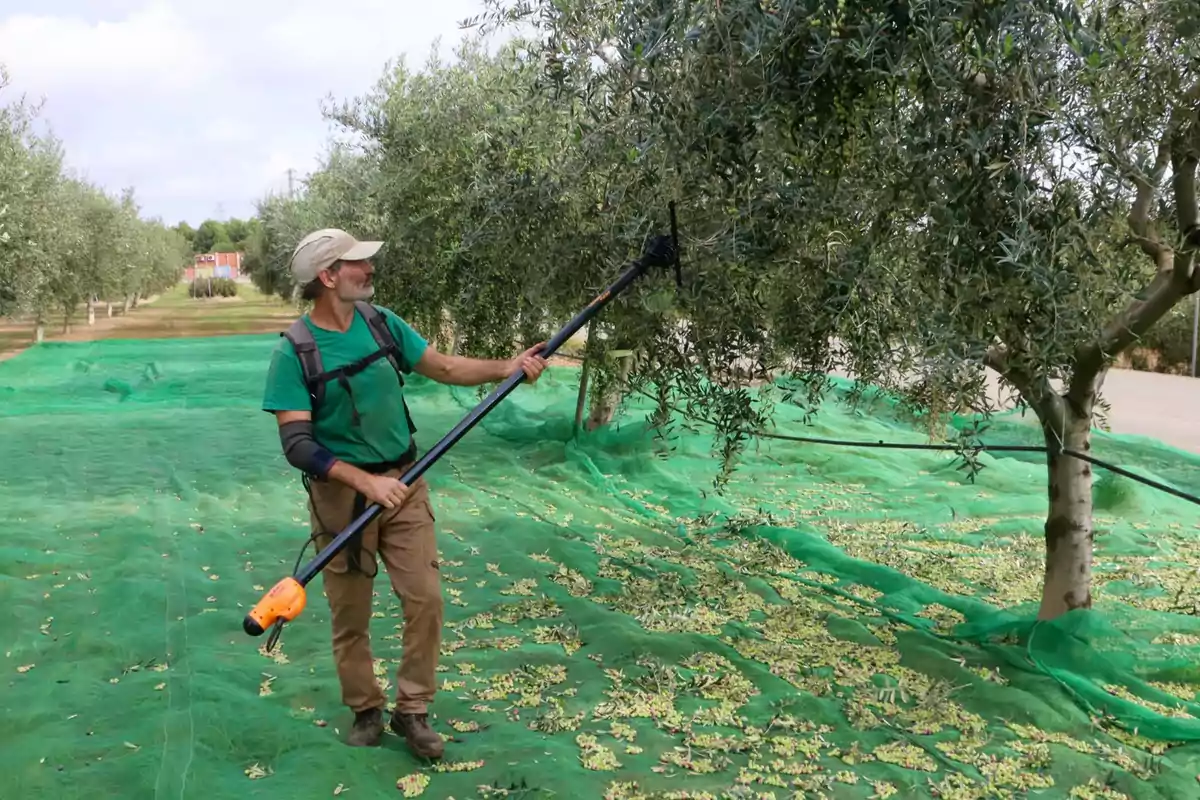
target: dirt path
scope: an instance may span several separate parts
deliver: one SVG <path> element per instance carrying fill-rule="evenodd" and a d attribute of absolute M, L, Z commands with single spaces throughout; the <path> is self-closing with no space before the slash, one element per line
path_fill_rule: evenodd
<path fill-rule="evenodd" d="M 94 325 L 87 325 L 86 307 L 81 307 L 72 323 L 70 333 L 63 333 L 62 319 L 52 318 L 44 327 L 45 341 L 69 341 L 90 340 L 103 337 L 104 333 L 128 322 L 129 317 L 124 314 L 119 307 L 114 309 L 113 316 L 109 316 L 104 306 L 96 310 Z M 0 318 L 0 362 L 13 357 L 36 344 L 36 324 L 31 318 Z M 160 298 L 155 296 L 142 300 L 137 309 L 131 309 L 130 315 L 142 314 Z"/>
<path fill-rule="evenodd" d="M 263 295 L 250 286 L 241 285 L 238 297 L 197 300 L 187 297 L 185 286 L 175 287 L 160 297 L 150 298 L 126 314 L 117 313 L 110 319 L 102 309 L 97 313 L 95 325 L 88 325 L 85 313 L 72 325 L 69 333 L 62 333 L 61 321 L 47 325 L 45 340 L 49 342 L 88 341 L 118 338 L 168 338 L 281 332 L 297 313 L 294 307 L 276 298 Z M 31 321 L 0 320 L 0 361 L 13 357 L 34 344 L 34 328 Z"/>

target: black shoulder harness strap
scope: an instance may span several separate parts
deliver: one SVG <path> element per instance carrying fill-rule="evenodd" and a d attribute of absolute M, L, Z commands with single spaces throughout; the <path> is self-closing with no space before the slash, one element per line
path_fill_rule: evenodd
<path fill-rule="evenodd" d="M 312 333 L 302 318 L 295 320 L 281 336 L 288 338 L 297 353 L 311 400 L 314 419 L 325 394 L 325 383 L 337 379 L 350 397 L 356 426 L 360 422 L 357 409 L 354 405 L 349 378 L 359 373 L 381 358 L 387 358 L 394 368 L 401 387 L 405 385 L 404 374 L 407 363 L 383 316 L 373 304 L 365 301 L 355 301 L 355 307 L 365 320 L 379 349 L 361 359 L 334 370 L 324 371 L 321 357 Z M 410 432 L 415 434 L 416 428 L 406 402 L 402 400 Z"/>

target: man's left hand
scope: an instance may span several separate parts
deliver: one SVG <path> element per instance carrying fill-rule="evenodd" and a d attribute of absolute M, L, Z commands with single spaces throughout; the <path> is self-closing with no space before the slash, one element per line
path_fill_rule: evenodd
<path fill-rule="evenodd" d="M 517 369 L 521 369 L 525 374 L 526 382 L 532 384 L 536 382 L 548 365 L 547 360 L 538 354 L 545 348 L 546 343 L 542 342 L 528 349 L 511 361 L 510 375 Z"/>

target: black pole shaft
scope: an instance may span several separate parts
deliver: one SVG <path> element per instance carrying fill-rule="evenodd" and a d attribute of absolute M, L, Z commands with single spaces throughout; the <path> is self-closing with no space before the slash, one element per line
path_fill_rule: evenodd
<path fill-rule="evenodd" d="M 399 480 L 409 487 L 418 479 L 486 415 L 515 389 L 525 378 L 524 371 L 518 370 L 507 378 L 410 468 Z M 605 306 L 645 272 L 647 267 L 641 258 L 630 265 L 614 282 L 560 330 L 547 344 L 540 354 L 544 357 L 550 357 L 572 336 L 587 323 Z M 349 540 L 368 524 L 383 508 L 374 503 L 369 506 L 293 577 L 302 585 L 307 585 L 345 547 Z"/>

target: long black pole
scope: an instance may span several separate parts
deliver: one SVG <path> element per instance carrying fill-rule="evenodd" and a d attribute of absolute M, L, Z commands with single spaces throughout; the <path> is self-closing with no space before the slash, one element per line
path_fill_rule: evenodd
<path fill-rule="evenodd" d="M 607 288 L 560 330 L 546 345 L 540 354 L 547 358 L 554 354 L 564 343 L 650 267 L 677 262 L 677 246 L 673 240 L 666 246 L 663 241 L 667 237 L 658 237 L 651 248 L 658 248 L 636 260 Z M 409 487 L 418 479 L 486 415 L 515 389 L 525 378 L 523 370 L 517 370 L 493 390 L 490 394 L 401 476 L 400 481 Z M 383 508 L 374 503 L 369 506 L 293 577 L 304 587 L 347 545 L 348 541 L 370 522 Z M 672 224 L 674 240 L 674 208 L 672 203 Z"/>

